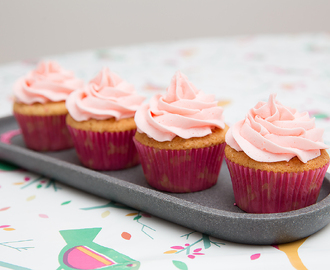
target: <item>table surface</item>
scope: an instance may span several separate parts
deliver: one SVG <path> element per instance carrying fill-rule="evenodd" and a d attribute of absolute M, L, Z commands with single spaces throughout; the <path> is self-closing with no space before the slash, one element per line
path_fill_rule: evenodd
<path fill-rule="evenodd" d="M 0 269 L 68 269 L 65 263 L 71 262 L 79 270 L 88 264 L 91 269 L 260 269 L 330 269 L 329 253 L 330 225 L 310 236 L 296 242 L 274 246 L 243 245 L 213 238 L 136 210 L 121 208 L 114 203 L 83 192 L 0 160 Z M 247 111 L 259 101 L 266 101 L 270 93 L 277 93 L 277 99 L 283 104 L 311 114 L 316 120 L 316 126 L 324 128 L 324 142 L 330 146 L 330 34 L 322 33 L 311 34 L 244 36 L 225 38 L 211 38 L 100 49 L 53 56 L 46 58 L 58 61 L 64 68 L 73 70 L 77 76 L 88 82 L 102 67 L 106 66 L 134 85 L 139 92 L 149 98 L 155 94 L 164 92 L 175 72 L 180 69 L 197 87 L 205 92 L 214 94 L 224 108 L 225 121 L 229 126 L 244 117 Z M 32 59 L 0 66 L 0 117 L 12 115 L 12 86 L 16 79 L 34 68 L 40 59 Z M 122 264 L 110 265 L 113 257 L 118 257 Z M 71 250 L 69 257 L 63 253 L 75 246 L 79 247 Z"/>

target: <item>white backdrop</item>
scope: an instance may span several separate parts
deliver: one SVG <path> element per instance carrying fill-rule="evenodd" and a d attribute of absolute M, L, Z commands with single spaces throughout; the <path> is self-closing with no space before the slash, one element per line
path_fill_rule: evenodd
<path fill-rule="evenodd" d="M 39 0 L 0 0 L 0 63 L 28 59 L 81 50 L 139 43 L 186 39 L 190 38 L 258 34 L 316 32 L 330 31 L 330 1 L 326 0 L 206 0 L 62 0 L 51 1 Z"/>

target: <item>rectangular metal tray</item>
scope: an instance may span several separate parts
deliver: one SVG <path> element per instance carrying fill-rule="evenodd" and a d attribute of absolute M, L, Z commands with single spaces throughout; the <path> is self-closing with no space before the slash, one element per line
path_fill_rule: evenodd
<path fill-rule="evenodd" d="M 107 199 L 112 200 L 186 227 L 221 239 L 240 243 L 255 244 L 278 244 L 293 241 L 307 236 L 321 229 L 330 222 L 329 214 L 330 184 L 328 174 L 323 184 L 319 199 L 317 204 L 299 210 L 278 214 L 247 214 L 234 205 L 235 201 L 227 165 L 223 163 L 217 184 L 212 188 L 199 192 L 183 194 L 160 192 L 149 186 L 146 181 L 140 164 L 133 168 L 117 171 L 96 171 L 86 168 L 81 165 L 74 149 L 52 152 L 36 152 L 26 148 L 22 136 L 18 135 L 11 139 L 11 144 L 0 142 L 0 158 L 32 171 L 57 180 L 71 186 Z M 0 135 L 12 130 L 19 129 L 14 116 L 0 118 Z M 296 227 L 298 221 L 300 225 L 299 231 Z"/>

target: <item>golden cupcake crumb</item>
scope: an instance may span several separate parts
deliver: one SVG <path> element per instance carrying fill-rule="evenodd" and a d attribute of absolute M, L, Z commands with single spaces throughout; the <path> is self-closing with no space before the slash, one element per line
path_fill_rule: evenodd
<path fill-rule="evenodd" d="M 159 142 L 149 137 L 144 133 L 135 132 L 135 139 L 144 145 L 158 149 L 176 150 L 180 150 L 193 149 L 211 147 L 225 142 L 225 135 L 229 127 L 226 125 L 224 129 L 216 128 L 213 129 L 211 134 L 203 137 L 195 137 L 188 139 L 184 139 L 178 136 L 174 137 L 172 141 Z"/>
<path fill-rule="evenodd" d="M 239 165 L 257 170 L 261 170 L 271 172 L 269 171 L 282 173 L 289 172 L 301 172 L 305 171 L 314 170 L 322 167 L 328 163 L 330 158 L 326 150 L 322 149 L 320 156 L 315 158 L 311 160 L 306 163 L 301 162 L 296 156 L 287 162 L 286 161 L 274 162 L 259 162 L 252 159 L 248 156 L 242 151 L 237 151 L 226 144 L 225 151 L 225 156 L 231 161 Z"/>
<path fill-rule="evenodd" d="M 79 122 L 75 120 L 68 114 L 66 120 L 67 125 L 68 125 L 76 129 L 97 132 L 119 132 L 132 130 L 136 129 L 136 125 L 134 119 L 134 117 L 122 119 L 117 121 L 115 118 L 112 118 L 104 120 L 100 120 L 92 119 L 85 121 L 83 121 Z"/>
<path fill-rule="evenodd" d="M 42 104 L 43 103 L 23 104 L 25 103 L 14 102 L 13 109 L 14 112 L 25 115 L 43 116 L 56 115 L 64 115 L 68 113 L 68 111 L 65 105 L 65 101 L 61 101 L 59 102 L 50 102 Z"/>

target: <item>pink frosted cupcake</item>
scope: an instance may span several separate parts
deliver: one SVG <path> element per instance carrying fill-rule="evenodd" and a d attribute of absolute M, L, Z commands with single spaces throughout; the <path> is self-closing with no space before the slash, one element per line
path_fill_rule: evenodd
<path fill-rule="evenodd" d="M 208 95 L 199 90 L 181 73 L 177 72 L 173 78 L 164 96 L 158 94 L 152 98 L 149 104 L 144 105 L 136 112 L 135 119 L 138 130 L 134 138 L 135 143 L 138 150 L 145 177 L 150 185 L 159 190 L 171 192 L 194 192 L 209 188 L 216 184 L 223 159 L 223 153 L 225 145 L 225 134 L 228 128 L 224 122 L 223 115 L 223 109 L 217 105 L 213 95 Z"/>
<path fill-rule="evenodd" d="M 13 110 L 16 119 L 21 129 L 26 146 L 31 149 L 38 151 L 53 151 L 65 149 L 73 147 L 73 143 L 66 126 L 65 119 L 68 112 L 65 106 L 65 101 L 70 93 L 84 85 L 83 81 L 74 77 L 74 72 L 63 70 L 56 62 L 40 62 L 36 69 L 18 80 L 14 86 L 14 90 L 15 100 Z"/>
<path fill-rule="evenodd" d="M 329 156 L 326 151 L 328 147 L 322 141 L 323 130 L 315 127 L 314 119 L 309 118 L 308 113 L 299 113 L 294 109 L 282 105 L 276 99 L 276 94 L 271 94 L 267 102 L 260 102 L 248 112 L 244 120 L 238 122 L 227 131 L 226 138 L 225 158 L 230 172 L 236 203 L 243 210 L 250 213 L 275 213 L 295 210 L 316 203 L 325 174 L 329 165 Z"/>
<path fill-rule="evenodd" d="M 83 165 L 92 169 L 99 170 L 117 170 L 131 167 L 139 164 L 139 158 L 134 144 L 132 139 L 136 131 L 136 125 L 134 121 L 134 116 L 136 111 L 140 106 L 145 98 L 137 94 L 133 85 L 122 80 L 119 76 L 112 72 L 110 72 L 108 68 L 104 68 L 95 78 L 91 80 L 85 88 L 71 94 L 67 99 L 66 104 L 69 114 L 66 120 L 68 128 L 73 139 L 75 148 L 79 158 Z"/>

